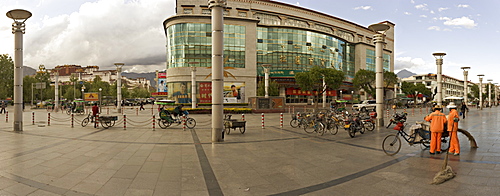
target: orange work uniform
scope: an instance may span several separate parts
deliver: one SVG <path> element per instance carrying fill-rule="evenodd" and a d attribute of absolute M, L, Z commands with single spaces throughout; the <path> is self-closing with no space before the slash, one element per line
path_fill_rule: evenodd
<path fill-rule="evenodd" d="M 448 124 L 447 131 L 449 132 L 450 138 L 450 145 L 449 152 L 451 153 L 455 153 L 459 154 L 460 152 L 460 147 L 457 133 L 458 129 L 458 122 L 455 122 L 455 119 L 460 119 L 459 116 L 459 115 L 456 109 L 451 109 L 451 110 L 448 116 Z"/>
<path fill-rule="evenodd" d="M 446 121 L 447 120 L 445 115 L 438 110 L 436 110 L 436 111 L 425 117 L 424 120 L 431 122 L 430 125 L 431 136 L 430 147 L 430 153 L 440 152 L 441 150 L 441 139 L 444 128 Z"/>

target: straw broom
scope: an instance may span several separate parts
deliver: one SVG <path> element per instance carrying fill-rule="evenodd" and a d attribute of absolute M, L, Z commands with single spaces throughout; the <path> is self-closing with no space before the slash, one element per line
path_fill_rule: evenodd
<path fill-rule="evenodd" d="M 448 164 L 448 158 L 449 154 L 448 152 L 451 145 L 451 139 L 453 134 L 450 134 L 450 144 L 447 149 L 443 165 L 441 171 L 438 172 L 435 176 L 432 183 L 431 184 L 437 185 L 442 183 L 455 177 L 455 172 L 453 172 L 452 168 Z M 452 124 L 452 128 L 451 130 L 453 131 L 455 122 Z"/>

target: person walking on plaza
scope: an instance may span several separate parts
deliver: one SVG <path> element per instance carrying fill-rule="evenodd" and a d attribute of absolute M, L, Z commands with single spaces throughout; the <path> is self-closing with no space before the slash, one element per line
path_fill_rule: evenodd
<path fill-rule="evenodd" d="M 138 110 L 145 110 L 144 106 L 144 102 L 142 101 L 140 101 L 140 109 Z"/>
<path fill-rule="evenodd" d="M 6 113 L 6 107 L 7 105 L 5 101 L 2 101 L 1 106 L 0 115 L 2 113 Z"/>
<path fill-rule="evenodd" d="M 453 154 L 456 156 L 460 154 L 460 147 L 457 133 L 458 129 L 458 125 L 459 117 L 458 113 L 456 109 L 456 105 L 452 102 L 451 101 L 447 107 L 450 111 L 448 115 L 447 130 L 449 132 L 450 140 L 449 150 L 448 152 L 449 154 Z"/>
<path fill-rule="evenodd" d="M 464 120 L 466 117 L 466 112 L 470 111 L 469 110 L 465 102 L 463 102 L 461 106 L 461 112 Z"/>
<path fill-rule="evenodd" d="M 94 103 L 94 106 L 92 108 L 92 119 L 91 123 L 92 122 L 97 119 L 96 118 L 96 117 L 99 112 L 99 108 L 97 104 L 98 103 Z M 96 128 L 97 123 L 94 123 L 94 128 Z"/>
<path fill-rule="evenodd" d="M 425 117 L 424 116 L 424 120 L 431 122 L 430 124 L 431 138 L 430 145 L 430 149 L 429 151 L 432 156 L 436 153 L 440 154 L 441 152 L 441 139 L 444 128 L 446 121 L 447 120 L 445 114 L 441 113 L 442 107 L 441 105 L 436 105 L 433 109 L 433 113 L 430 114 Z"/>

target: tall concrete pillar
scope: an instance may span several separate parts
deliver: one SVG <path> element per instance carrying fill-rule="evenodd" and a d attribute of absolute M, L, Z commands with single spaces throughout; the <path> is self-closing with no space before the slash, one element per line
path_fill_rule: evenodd
<path fill-rule="evenodd" d="M 208 3 L 211 10 L 212 36 L 212 142 L 219 142 L 223 141 L 222 135 L 223 129 L 223 87 L 224 83 L 223 72 L 223 58 L 224 44 L 223 40 L 224 34 L 224 20 L 223 13 L 226 6 L 226 0 L 209 0 Z"/>

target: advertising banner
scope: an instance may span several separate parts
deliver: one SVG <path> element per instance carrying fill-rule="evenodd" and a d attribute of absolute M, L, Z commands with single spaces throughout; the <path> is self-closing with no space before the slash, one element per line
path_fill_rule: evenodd
<path fill-rule="evenodd" d="M 84 93 L 84 101 L 99 101 L 99 93 Z"/>

